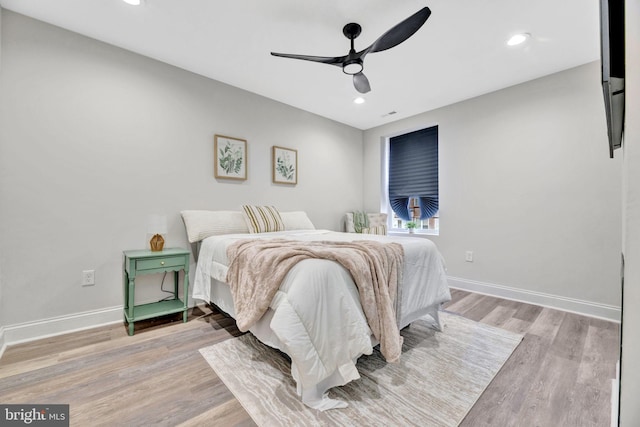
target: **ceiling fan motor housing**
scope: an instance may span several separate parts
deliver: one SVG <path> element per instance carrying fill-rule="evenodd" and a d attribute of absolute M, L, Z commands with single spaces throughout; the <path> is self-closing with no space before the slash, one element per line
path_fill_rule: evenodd
<path fill-rule="evenodd" d="M 343 28 L 343 33 L 348 39 L 352 40 L 356 38 L 360 35 L 361 31 L 361 27 L 359 24 L 355 23 L 348 23 L 350 24 L 346 24 Z"/>

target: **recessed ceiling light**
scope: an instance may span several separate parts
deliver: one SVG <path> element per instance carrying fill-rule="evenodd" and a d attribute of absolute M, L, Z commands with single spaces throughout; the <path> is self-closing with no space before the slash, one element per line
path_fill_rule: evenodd
<path fill-rule="evenodd" d="M 142 0 L 122 0 L 126 3 L 131 5 L 135 5 L 136 6 L 141 4 Z"/>
<path fill-rule="evenodd" d="M 507 41 L 507 45 L 512 46 L 518 45 L 524 43 L 531 35 L 528 33 L 521 33 L 519 34 L 514 35 Z"/>
<path fill-rule="evenodd" d="M 365 103 L 365 99 L 361 97 L 358 97 L 353 100 L 353 102 L 356 104 L 361 104 Z"/>

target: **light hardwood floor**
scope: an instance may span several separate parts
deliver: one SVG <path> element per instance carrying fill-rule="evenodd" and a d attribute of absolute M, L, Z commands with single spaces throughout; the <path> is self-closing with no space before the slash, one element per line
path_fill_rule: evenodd
<path fill-rule="evenodd" d="M 183 426 L 251 426 L 255 424 L 199 353 L 199 349 L 240 334 L 233 320 L 208 307 L 196 307 L 190 315 L 188 323 L 182 323 L 180 317 L 172 317 L 136 324 L 136 335 L 129 337 L 123 324 L 103 327 L 9 347 L 0 361 L 0 403 L 70 403 L 72 426 L 146 426 L 150 425 Z M 577 426 L 608 426 L 610 422 L 611 379 L 615 377 L 615 367 L 618 356 L 618 324 L 531 305 L 456 290 L 452 290 L 452 301 L 443 308 L 474 320 L 524 334 L 524 339 L 467 416 L 460 426 Z"/>

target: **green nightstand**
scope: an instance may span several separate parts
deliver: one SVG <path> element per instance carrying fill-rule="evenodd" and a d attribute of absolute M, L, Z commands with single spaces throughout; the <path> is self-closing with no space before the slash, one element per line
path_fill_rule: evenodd
<path fill-rule="evenodd" d="M 179 248 L 169 248 L 164 250 L 153 252 L 149 250 L 131 250 L 123 252 L 124 256 L 123 276 L 125 301 L 124 310 L 125 320 L 128 324 L 128 335 L 134 335 L 134 322 L 169 314 L 183 312 L 183 322 L 187 322 L 188 300 L 189 264 L 190 251 Z M 135 279 L 138 275 L 170 272 L 174 271 L 174 299 L 135 306 Z M 178 296 L 179 270 L 184 270 L 184 296 L 182 300 Z"/>

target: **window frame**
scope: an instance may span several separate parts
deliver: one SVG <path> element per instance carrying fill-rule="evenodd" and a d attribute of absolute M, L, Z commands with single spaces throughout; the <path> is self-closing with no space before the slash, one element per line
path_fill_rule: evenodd
<path fill-rule="evenodd" d="M 380 211 L 387 213 L 387 229 L 389 235 L 435 236 L 440 235 L 440 211 L 432 218 L 436 218 L 438 225 L 437 229 L 415 229 L 414 233 L 410 233 L 408 229 L 404 228 L 398 228 L 394 226 L 394 212 L 390 204 L 389 197 L 389 167 L 390 145 L 390 140 L 395 137 L 432 127 L 438 126 L 438 175 L 440 178 L 440 127 L 439 123 L 435 122 L 430 124 L 422 125 L 406 129 L 381 137 L 382 152 L 381 161 L 381 184 Z M 438 188 L 438 193 L 440 197 L 440 188 Z"/>

